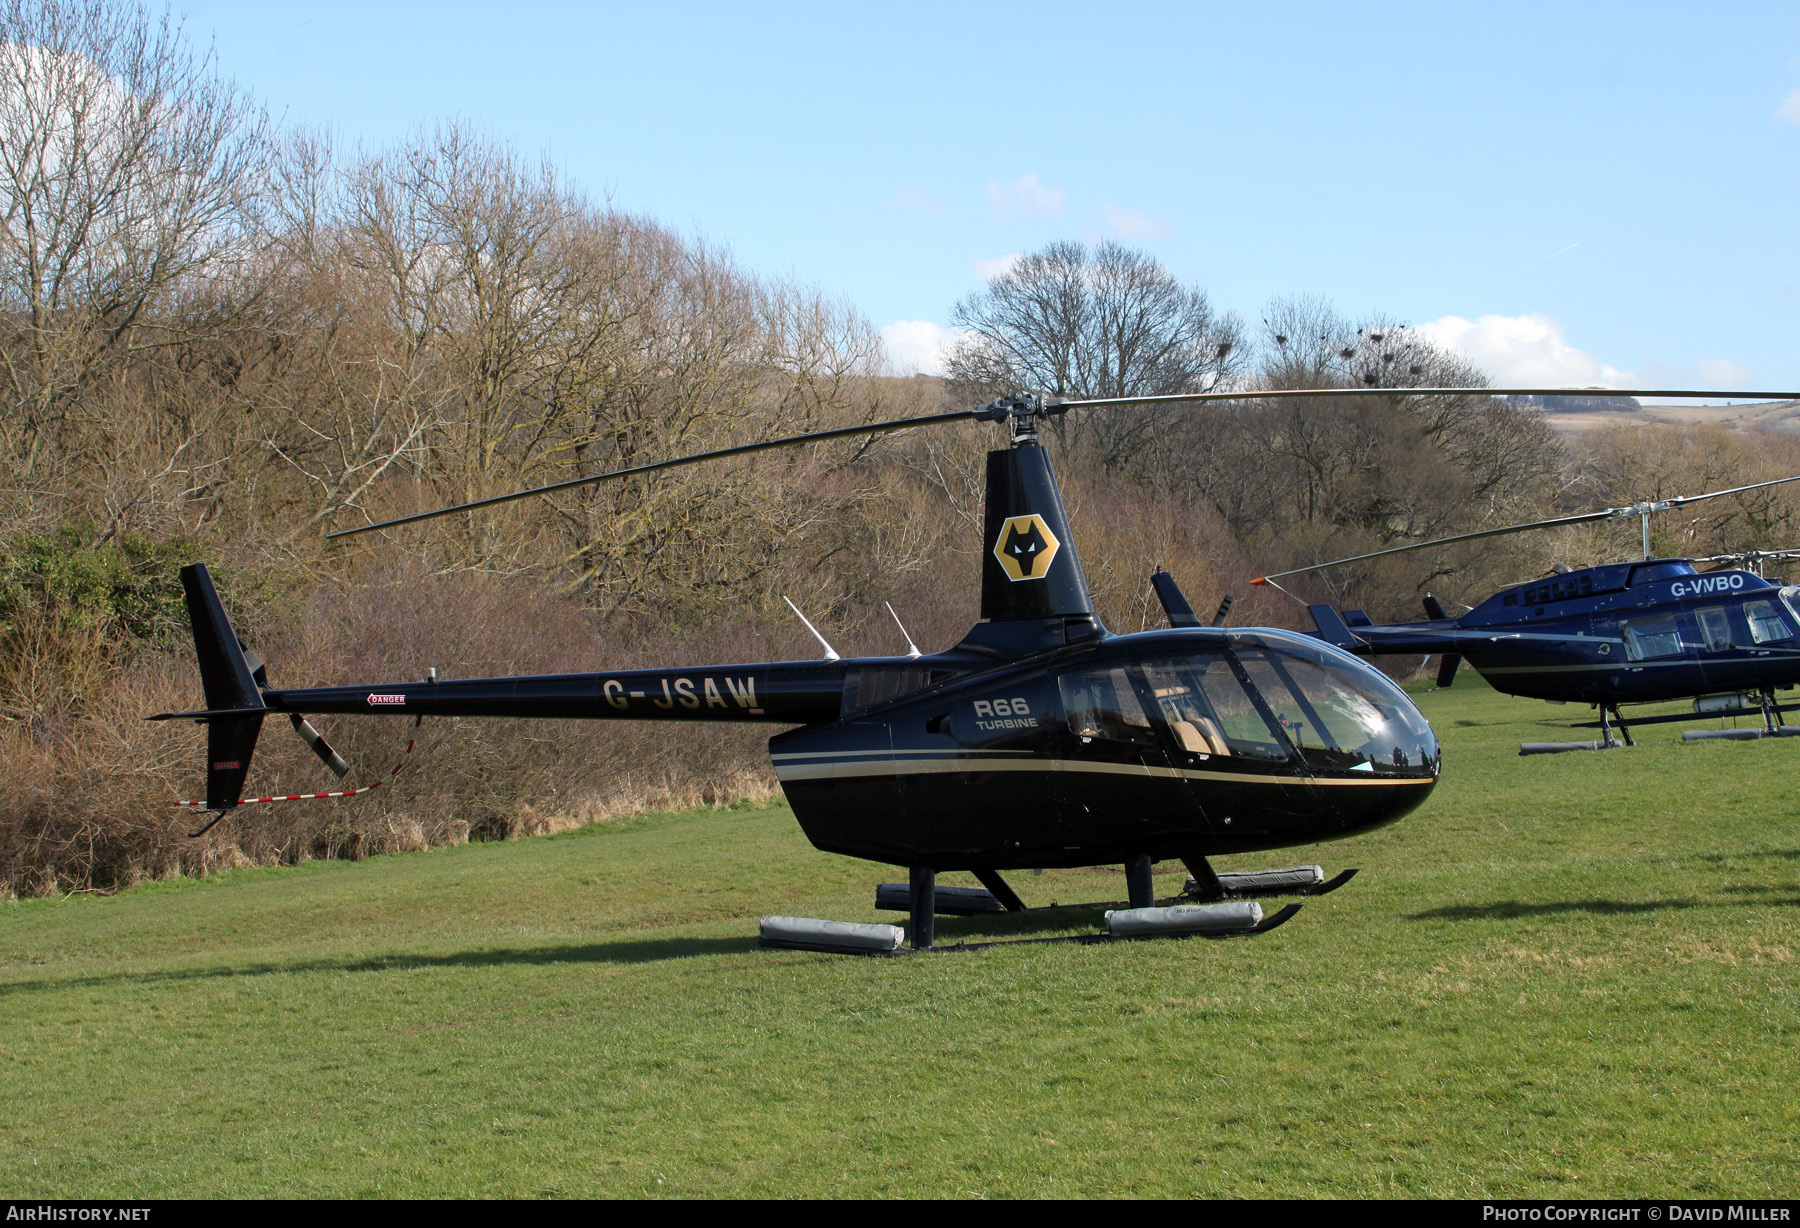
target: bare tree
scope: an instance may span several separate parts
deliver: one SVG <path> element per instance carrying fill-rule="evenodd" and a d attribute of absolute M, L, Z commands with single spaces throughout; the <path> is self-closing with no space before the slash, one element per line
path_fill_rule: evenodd
<path fill-rule="evenodd" d="M 68 452 L 63 429 L 88 392 L 137 354 L 174 343 L 180 314 L 156 310 L 252 258 L 254 221 L 266 186 L 267 118 L 234 84 L 218 78 L 210 56 L 193 53 L 180 27 L 125 0 L 5 0 L 0 6 L 0 430 L 21 476 L 34 480 L 47 458 Z"/>
<path fill-rule="evenodd" d="M 954 308 L 952 322 L 969 334 L 948 359 L 949 378 L 975 396 L 994 395 L 1019 388 L 1083 397 L 1114 397 L 1212 391 L 1234 375 L 1241 365 L 1241 328 L 1234 316 L 1215 314 L 1203 290 L 1184 286 L 1153 257 L 1107 240 L 1094 247 L 1061 241 L 1023 258 Z M 1092 445 L 1109 468 L 1127 466 L 1145 450 L 1165 413 L 1134 410 L 1088 412 L 1064 427 L 1069 443 Z"/>

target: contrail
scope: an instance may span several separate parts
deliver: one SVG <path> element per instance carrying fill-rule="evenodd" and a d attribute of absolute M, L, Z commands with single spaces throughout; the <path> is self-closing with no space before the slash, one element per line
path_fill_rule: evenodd
<path fill-rule="evenodd" d="M 1582 241 L 1576 241 L 1546 256 L 1533 261 L 1509 274 L 1508 277 L 1516 276 L 1580 246 Z"/>

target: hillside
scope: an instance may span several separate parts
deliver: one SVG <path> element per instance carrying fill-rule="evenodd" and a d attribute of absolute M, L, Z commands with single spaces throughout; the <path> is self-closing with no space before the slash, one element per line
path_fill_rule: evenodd
<path fill-rule="evenodd" d="M 1636 424 L 1712 425 L 1741 430 L 1759 429 L 1788 434 L 1800 434 L 1800 399 L 1744 405 L 1642 404 L 1635 411 L 1557 412 L 1545 414 L 1545 422 L 1563 434 L 1577 434 L 1599 427 L 1623 423 Z"/>

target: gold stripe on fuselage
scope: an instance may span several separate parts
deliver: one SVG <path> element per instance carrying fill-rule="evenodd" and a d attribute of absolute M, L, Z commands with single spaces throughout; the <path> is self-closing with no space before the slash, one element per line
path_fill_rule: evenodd
<path fill-rule="evenodd" d="M 1473 666 L 1481 675 L 1549 673 L 1591 671 L 1625 673 L 1657 668 L 1692 668 L 1698 666 L 1713 668 L 1754 665 L 1771 661 L 1789 659 L 1796 655 L 1790 650 L 1761 650 L 1767 655 L 1756 658 L 1709 658 L 1701 660 L 1686 659 L 1634 662 L 1605 662 L 1589 664 L 1511 666 Z"/>
<path fill-rule="evenodd" d="M 1031 758 L 1006 760 L 978 759 L 907 761 L 890 759 L 864 759 L 858 762 L 812 763 L 778 763 L 777 776 L 781 781 L 869 778 L 909 775 L 1008 771 L 1017 772 L 1067 772 L 1122 775 L 1257 784 L 1314 784 L 1325 786 L 1413 785 L 1434 782 L 1436 777 L 1400 777 L 1372 775 L 1364 779 L 1279 776 L 1129 764 Z"/>

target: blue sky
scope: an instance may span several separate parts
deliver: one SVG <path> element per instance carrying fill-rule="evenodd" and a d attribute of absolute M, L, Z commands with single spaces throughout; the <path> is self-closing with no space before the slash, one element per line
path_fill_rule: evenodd
<path fill-rule="evenodd" d="M 1144 248 L 1251 323 L 1272 296 L 1317 294 L 1351 315 L 1379 312 L 1467 350 L 1502 380 L 1800 389 L 1800 4 L 932 4 L 307 3 L 176 3 L 196 41 L 215 45 L 221 68 L 291 121 L 331 127 L 341 141 L 380 144 L 452 115 L 527 150 L 546 150 L 572 180 L 624 207 L 728 247 L 751 270 L 807 280 L 848 297 L 891 336 L 901 357 L 930 367 L 930 342 L 995 262 L 1055 239 L 1112 236 Z"/>

